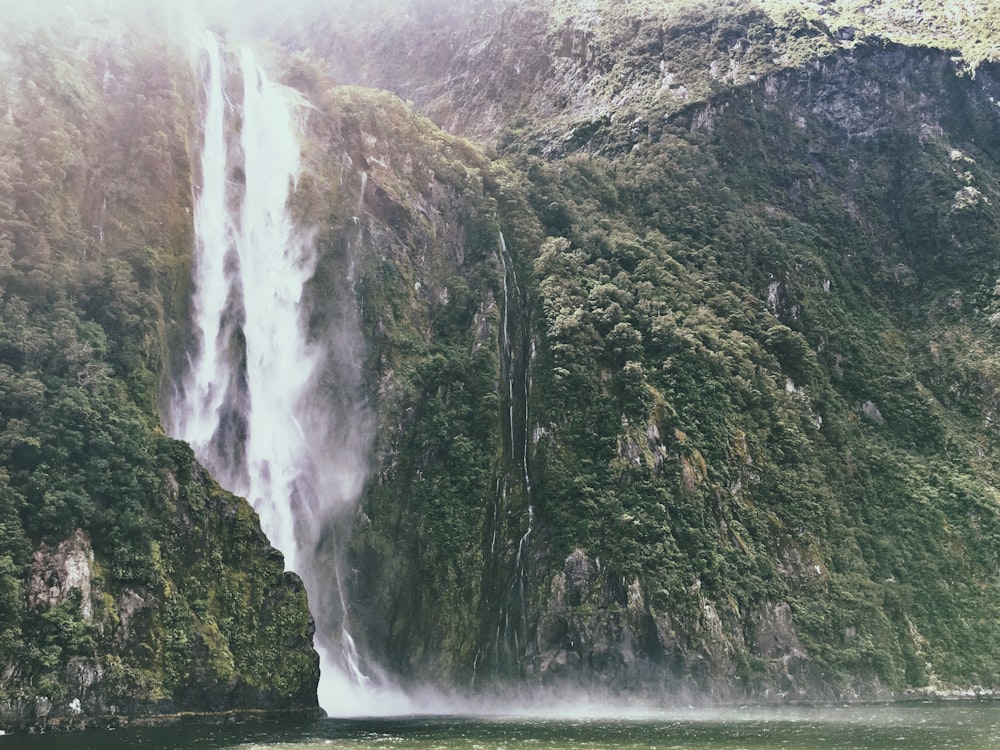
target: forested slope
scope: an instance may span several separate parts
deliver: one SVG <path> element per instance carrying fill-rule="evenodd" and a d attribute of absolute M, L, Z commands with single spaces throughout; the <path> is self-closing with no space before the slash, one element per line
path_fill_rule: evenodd
<path fill-rule="evenodd" d="M 365 490 L 351 526 L 344 591 L 359 648 L 408 687 L 581 686 L 719 700 L 860 698 L 1000 685 L 997 456 L 1000 175 L 1000 78 L 989 53 L 991 14 L 953 16 L 931 25 L 931 9 L 871 16 L 852 5 L 699 4 L 478 2 L 458 7 L 417 3 L 383 25 L 331 14 L 314 23 L 274 24 L 279 43 L 264 55 L 275 76 L 303 94 L 303 167 L 291 208 L 321 252 L 303 303 L 313 339 L 326 347 L 325 393 L 338 399 L 337 326 L 356 317 L 364 337 L 364 385 L 376 427 Z M 249 506 L 221 491 L 184 445 L 166 438 L 159 421 L 191 340 L 191 217 L 198 151 L 200 94 L 186 50 L 165 39 L 161 48 L 117 30 L 72 38 L 15 30 L 5 48 L 0 133 L 0 504 L 0 706 L 6 721 L 155 711 L 314 707 L 317 671 L 303 589 L 267 546 Z"/>
<path fill-rule="evenodd" d="M 5 33 L 0 136 L 0 541 L 0 724 L 109 721 L 118 715 L 230 709 L 314 709 L 317 666 L 311 647 L 312 625 L 300 583 L 284 574 L 281 558 L 269 547 L 248 504 L 224 492 L 196 462 L 188 446 L 166 438 L 157 417 L 158 392 L 165 372 L 169 319 L 183 312 L 189 281 L 190 154 L 195 84 L 188 67 L 166 48 L 138 50 L 151 42 L 111 29 L 99 38 L 52 36 L 43 30 Z"/>
<path fill-rule="evenodd" d="M 478 446 L 488 434 L 475 427 L 496 406 L 484 398 L 469 412 L 470 374 L 468 355 L 479 314 L 466 312 L 464 345 L 438 336 L 434 380 L 412 375 L 415 405 L 405 412 L 418 443 L 376 467 L 378 479 L 364 507 L 376 527 L 385 516 L 379 496 L 414 504 L 413 481 L 433 483 L 433 498 L 408 524 L 393 514 L 396 538 L 416 539 L 414 549 L 391 547 L 397 571 L 436 548 L 455 549 L 434 572 L 406 582 L 401 597 L 376 609 L 372 624 L 402 622 L 372 646 L 394 656 L 403 673 L 540 677 L 722 695 L 863 696 L 917 687 L 995 685 L 996 462 L 992 424 L 996 388 L 991 309 L 996 279 L 997 114 L 994 70 L 985 62 L 973 74 L 946 50 L 898 45 L 840 20 L 763 7 L 672 4 L 663 13 L 485 3 L 468 10 L 424 5 L 364 40 L 377 54 L 343 55 L 344 37 L 326 47 L 332 74 L 389 85 L 448 128 L 487 139 L 497 148 L 492 195 L 511 256 L 506 263 L 496 242 L 491 300 L 509 328 L 495 355 L 502 433 L 490 435 L 495 468 L 484 476 Z M 463 661 L 424 621 L 445 622 L 462 635 Z M 393 55 L 429 27 L 438 41 L 424 54 Z M 461 600 L 479 602 L 478 633 L 469 627 Z M 915 39 L 924 17 L 914 26 L 873 29 Z M 434 483 L 438 472 L 475 481 Z M 452 322 L 457 308 L 441 303 L 437 313 Z M 358 565 L 380 585 L 379 566 Z"/>

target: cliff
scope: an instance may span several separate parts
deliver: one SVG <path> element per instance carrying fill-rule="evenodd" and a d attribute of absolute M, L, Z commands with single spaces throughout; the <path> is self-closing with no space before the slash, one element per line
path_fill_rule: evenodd
<path fill-rule="evenodd" d="M 158 384 L 166 371 L 168 328 L 189 288 L 190 142 L 196 97 L 190 68 L 165 48 L 137 50 L 150 41 L 109 29 L 99 38 L 77 38 L 72 47 L 42 31 L 6 35 L 0 144 L 0 491 L 0 726 L 98 725 L 135 715 L 231 709 L 316 710 L 317 660 L 311 644 L 312 626 L 301 582 L 283 572 L 282 558 L 269 546 L 247 502 L 223 492 L 197 463 L 188 447 L 165 437 L 156 412 Z"/>
<path fill-rule="evenodd" d="M 1000 190 L 998 71 L 972 44 L 960 60 L 920 24 L 855 28 L 845 3 L 825 4 L 840 16 L 767 6 L 670 4 L 659 16 L 640 2 L 614 14 L 610 4 L 476 2 L 454 8 L 414 2 L 397 20 L 376 27 L 361 19 L 278 28 L 268 64 L 309 102 L 302 119 L 303 167 L 291 208 L 320 253 L 302 303 L 313 341 L 325 347 L 320 392 L 334 413 L 357 372 L 375 434 L 339 436 L 362 446 L 369 473 L 356 511 L 344 525 L 346 574 L 310 598 L 344 599 L 360 653 L 410 688 L 581 686 L 715 700 L 857 699 L 1000 684 L 996 425 L 1000 364 L 995 350 Z M 186 710 L 314 707 L 317 670 L 303 588 L 268 547 L 248 506 L 223 491 L 157 423 L 190 345 L 191 217 L 200 94 L 182 49 L 112 35 L 69 45 L 32 32 L 12 45 L 0 127 L 1 416 L 0 699 L 6 722 Z M 360 329 L 359 362 L 337 363 L 344 320 Z"/>
<path fill-rule="evenodd" d="M 629 13 L 590 21 L 598 51 L 582 52 L 552 36 L 552 20 L 517 5 L 485 4 L 466 15 L 433 7 L 364 41 L 381 52 L 345 56 L 328 46 L 332 74 L 390 85 L 442 124 L 491 142 L 499 152 L 482 189 L 496 205 L 497 236 L 478 230 L 456 255 L 447 228 L 436 230 L 438 253 L 422 233 L 408 240 L 426 266 L 404 257 L 364 288 L 397 289 L 388 305 L 362 295 L 378 381 L 381 444 L 354 543 L 361 588 L 381 593 L 355 599 L 371 650 L 412 680 L 561 682 L 724 698 L 854 698 L 996 683 L 992 623 L 995 510 L 989 305 L 995 278 L 996 118 L 993 69 L 984 63 L 973 78 L 950 53 L 827 28 L 793 13 L 777 21 L 744 6 L 631 24 L 636 40 L 660 29 L 648 46 L 618 52 Z M 436 219 L 433 181 L 368 210 L 400 231 L 407 209 Z M 418 353 L 431 340 L 420 368 L 385 367 L 393 353 L 389 329 Z M 407 22 L 436 34 L 427 55 L 406 54 Z M 456 306 L 434 263 L 448 258 L 463 292 Z M 426 152 L 421 137 L 396 130 L 387 141 L 413 155 Z M 605 89 L 598 107 L 593 89 L 619 64 L 635 76 L 611 76 L 629 90 Z M 682 62 L 681 47 L 693 56 L 686 83 L 662 72 Z M 477 254 L 491 275 L 477 279 L 466 264 Z M 561 21 L 569 28 L 587 21 L 582 12 Z M 400 316 L 400 297 L 420 315 Z M 495 342 L 488 368 L 481 344 Z"/>

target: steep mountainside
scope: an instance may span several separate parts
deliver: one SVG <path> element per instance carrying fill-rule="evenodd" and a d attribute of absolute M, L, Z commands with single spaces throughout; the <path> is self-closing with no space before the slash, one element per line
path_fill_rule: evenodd
<path fill-rule="evenodd" d="M 988 0 L 940 3 L 936 0 L 898 0 L 872 3 L 859 0 L 825 0 L 820 4 L 797 0 L 727 0 L 716 2 L 699 0 L 469 0 L 460 4 L 432 0 L 374 0 L 362 4 L 346 3 L 334 14 L 320 9 L 305 22 L 289 20 L 279 26 L 279 34 L 290 47 L 307 47 L 323 55 L 337 80 L 388 89 L 409 100 L 446 130 L 510 149 L 556 152 L 581 148 L 594 129 L 612 122 L 623 128 L 654 116 L 670 115 L 731 88 L 749 84 L 772 71 L 795 68 L 837 50 L 881 40 L 940 49 L 954 56 L 957 67 L 968 71 L 999 56 L 1000 11 Z"/>
<path fill-rule="evenodd" d="M 44 32 L 5 35 L 0 134 L 0 352 L 0 726 L 117 721 L 116 715 L 235 709 L 316 709 L 317 662 L 311 646 L 312 625 L 301 584 L 283 573 L 282 560 L 268 544 L 249 505 L 223 491 L 196 462 L 188 446 L 165 438 L 156 415 L 157 384 L 163 375 L 168 322 L 181 311 L 189 286 L 190 134 L 194 83 L 188 68 L 164 48 L 138 52 L 140 40 L 110 31 L 99 40 L 76 40 L 73 49 Z"/>
<path fill-rule="evenodd" d="M 328 430 L 367 458 L 366 486 L 350 522 L 314 534 L 340 566 L 310 600 L 343 602 L 347 612 L 322 624 L 327 641 L 341 643 L 336 623 L 349 621 L 364 672 L 411 688 L 572 686 L 721 700 L 849 699 L 958 688 L 1000 688 L 1000 444 L 996 432 L 1000 371 L 995 328 L 1000 322 L 1000 81 L 990 7 L 917 3 L 732 3 L 476 0 L 463 4 L 413 0 L 394 17 L 346 12 L 268 26 L 282 46 L 261 48 L 272 75 L 302 94 L 302 165 L 289 210 L 320 252 L 301 304 L 312 344 L 324 350 L 316 391 L 336 409 L 359 371 L 374 436 L 337 423 Z M 191 261 L 202 100 L 195 58 L 176 40 L 153 44 L 118 26 L 73 37 L 8 27 L 0 110 L 0 722 L 25 723 L 141 712 L 316 707 L 317 663 L 302 583 L 283 571 L 248 505 L 224 491 L 157 422 L 184 371 L 193 339 Z M 364 347 L 344 347 L 344 325 L 360 327 Z M 247 372 L 237 336 L 233 372 Z"/>
<path fill-rule="evenodd" d="M 531 677 L 736 695 L 862 696 L 913 687 L 995 685 L 996 492 L 991 413 L 996 393 L 990 307 L 996 276 L 997 126 L 994 71 L 984 64 L 973 79 L 945 53 L 827 29 L 792 13 L 777 24 L 748 6 L 708 10 L 687 6 L 668 19 L 570 15 L 565 25 L 590 23 L 600 52 L 552 43 L 550 22 L 524 4 L 489 4 L 470 10 L 414 10 L 413 28 L 436 30 L 427 55 L 414 53 L 405 30 L 377 30 L 378 54 L 353 56 L 330 44 L 331 69 L 362 60 L 352 74 L 394 87 L 444 124 L 493 140 L 507 156 L 492 169 L 500 185 L 489 185 L 509 256 L 494 242 L 493 276 L 464 315 L 464 345 L 436 334 L 432 376 L 411 373 L 412 400 L 384 412 L 400 447 L 380 457 L 357 541 L 389 523 L 380 543 L 359 548 L 356 567 L 382 600 L 363 600 L 371 648 L 411 677 Z M 502 430 L 482 431 L 479 415 L 495 408 L 491 397 L 466 405 L 477 389 L 470 353 L 482 356 L 474 337 L 492 306 L 502 319 L 494 361 Z M 635 81 L 629 98 L 602 88 L 608 80 Z M 434 308 L 454 325 L 456 308 L 443 293 Z M 688 61 L 689 81 L 668 75 Z"/>

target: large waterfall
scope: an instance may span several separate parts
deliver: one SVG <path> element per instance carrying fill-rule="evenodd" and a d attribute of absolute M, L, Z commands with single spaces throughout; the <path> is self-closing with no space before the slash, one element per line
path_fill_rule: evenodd
<path fill-rule="evenodd" d="M 401 710 L 397 702 L 388 700 L 377 667 L 360 659 L 349 629 L 339 550 L 364 483 L 366 455 L 371 441 L 371 420 L 360 394 L 357 352 L 361 346 L 356 314 L 339 316 L 352 330 L 309 332 L 304 297 L 318 260 L 311 234 L 296 226 L 288 207 L 299 177 L 301 150 L 298 120 L 305 107 L 296 91 L 269 80 L 249 49 L 225 50 L 214 35 L 206 32 L 200 39 L 200 64 L 205 93 L 200 183 L 196 192 L 193 325 L 198 343 L 178 388 L 169 421 L 174 436 L 190 442 L 198 457 L 227 489 L 250 499 L 272 544 L 284 554 L 286 566 L 304 579 L 317 629 L 315 645 L 321 657 L 320 704 L 331 715 L 379 714 Z"/>

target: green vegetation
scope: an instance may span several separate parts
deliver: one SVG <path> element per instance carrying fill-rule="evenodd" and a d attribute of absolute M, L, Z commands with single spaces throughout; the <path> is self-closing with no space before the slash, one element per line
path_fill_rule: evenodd
<path fill-rule="evenodd" d="M 551 527 L 551 570 L 576 548 L 612 569 L 606 575 L 640 580 L 649 610 L 696 613 L 705 599 L 740 626 L 763 601 L 788 600 L 813 666 L 836 685 L 996 684 L 1000 661 L 987 623 L 994 621 L 997 512 L 991 430 L 992 386 L 970 394 L 965 378 L 991 383 L 994 353 L 977 343 L 971 356 L 942 342 L 986 342 L 993 326 L 974 300 L 990 300 L 997 270 L 994 247 L 997 223 L 996 125 L 970 83 L 948 73 L 945 63 L 898 55 L 904 77 L 885 78 L 887 53 L 859 48 L 851 66 L 831 61 L 824 84 L 846 92 L 882 87 L 878 100 L 859 93 L 858 109 L 829 107 L 783 75 L 688 112 L 613 160 L 576 154 L 552 163 L 519 158 L 549 238 L 535 253 L 540 350 L 535 376 L 534 418 L 547 430 L 536 456 L 538 503 Z M 917 91 L 929 82 L 941 99 L 921 104 Z M 944 375 L 941 358 L 958 365 L 962 375 Z M 930 121 L 939 127 L 931 137 L 918 123 Z"/>
<path fill-rule="evenodd" d="M 12 114 L 0 124 L 0 443 L 0 705 L 0 722 L 45 721 L 44 711 L 18 709 L 48 698 L 57 716 L 75 698 L 87 715 L 132 711 L 314 705 L 317 664 L 311 649 L 311 622 L 300 584 L 284 577 L 282 561 L 270 549 L 246 503 L 225 493 L 195 463 L 190 449 L 165 437 L 157 416 L 157 385 L 165 370 L 165 320 L 179 313 L 171 289 L 185 284 L 189 198 L 186 136 L 188 112 L 177 87 L 193 86 L 189 76 L 134 53 L 132 37 L 106 49 L 65 49 L 44 32 L 11 37 L 1 107 Z"/>
<path fill-rule="evenodd" d="M 305 166 L 292 206 L 322 251 L 306 300 L 317 341 L 356 324 L 365 335 L 364 386 L 376 414 L 371 476 L 350 533 L 350 622 L 362 646 L 405 681 L 582 680 L 613 686 L 704 689 L 721 696 L 857 697 L 915 688 L 1000 686 L 998 387 L 1000 153 L 991 64 L 996 55 L 995 10 L 942 14 L 935 3 L 633 3 L 590 2 L 418 6 L 386 28 L 358 35 L 316 24 L 314 45 L 285 59 L 284 78 L 306 95 Z M 251 509 L 216 486 L 185 446 L 166 438 L 156 416 L 187 335 L 192 157 L 198 95 L 186 62 L 165 47 L 139 53 L 130 35 L 89 36 L 65 46 L 43 32 L 13 32 L 6 50 L 0 135 L 0 706 L 84 703 L 86 712 L 313 705 L 316 669 L 303 590 L 265 543 Z M 488 142 L 492 153 L 440 130 L 417 112 Z M 333 82 L 378 83 L 416 101 Z M 342 371 L 333 362 L 325 384 L 335 400 Z M 434 42 L 409 43 L 431 21 Z"/>
<path fill-rule="evenodd" d="M 383 463 L 374 470 L 350 543 L 358 583 L 351 588 L 354 630 L 388 667 L 411 673 L 457 674 L 475 659 L 482 580 L 483 503 L 493 502 L 503 429 L 497 417 L 503 403 L 495 385 L 500 376 L 496 347 L 501 313 L 498 305 L 499 231 L 496 203 L 484 194 L 484 183 L 491 180 L 488 163 L 470 144 L 444 134 L 396 98 L 383 93 L 331 86 L 321 78 L 313 82 L 310 96 L 324 105 L 318 128 L 331 128 L 333 140 L 319 144 L 318 170 L 346 169 L 338 189 L 309 204 L 325 207 L 329 235 L 319 239 L 324 252 L 311 290 L 317 302 L 316 323 L 335 316 L 336 298 L 357 294 L 361 330 L 367 333 L 366 390 L 375 395 L 379 427 L 373 450 Z M 357 264 L 354 290 L 343 284 L 343 269 Z M 316 184 L 327 182 L 321 171 Z"/>
<path fill-rule="evenodd" d="M 843 24 L 793 7 L 670 5 L 664 17 L 642 16 L 638 3 L 616 15 L 597 3 L 604 21 L 587 26 L 585 13 L 546 17 L 515 13 L 479 58 L 456 52 L 477 84 L 459 113 L 450 108 L 467 80 L 448 78 L 449 104 L 394 78 L 392 51 L 375 72 L 440 120 L 475 133 L 494 93 L 510 108 L 495 131 L 501 159 L 482 177 L 483 199 L 445 178 L 395 191 L 395 214 L 368 205 L 368 216 L 433 265 L 451 258 L 451 268 L 424 268 L 370 234 L 362 293 L 382 427 L 373 484 L 366 498 L 356 566 L 381 596 L 366 602 L 372 647 L 409 675 L 478 673 L 536 675 L 559 663 L 583 679 L 630 679 L 622 624 L 631 630 L 656 682 L 689 679 L 702 686 L 846 696 L 924 686 L 995 685 L 1000 675 L 994 637 L 997 512 L 992 427 L 996 364 L 992 345 L 998 188 L 995 120 L 987 97 L 942 54 L 912 51 L 859 34 L 837 33 Z M 499 322 L 504 274 L 492 238 L 476 231 L 457 257 L 422 185 L 496 209 L 519 276 L 511 365 L 518 385 L 509 396 Z M 386 122 L 369 125 L 375 140 L 427 160 L 441 139 L 394 124 L 406 110 L 380 104 Z M 426 303 L 412 289 L 440 290 L 450 273 L 480 306 Z M 553 74 L 553 50 L 588 72 L 586 87 Z M 686 97 L 646 85 L 662 77 L 661 61 L 685 81 Z M 501 42 L 534 50 L 520 64 L 538 74 L 526 79 L 499 50 Z M 494 330 L 491 368 L 475 342 L 487 309 Z M 616 99 L 613 115 L 581 119 L 580 106 Z M 732 75 L 705 75 L 714 60 L 740 52 Z M 779 601 L 791 606 L 789 630 L 762 615 Z M 473 276 L 464 264 L 477 253 L 493 277 Z M 537 40 L 566 27 L 566 46 Z M 492 371 L 493 393 L 470 375 Z M 527 439 L 530 495 L 519 451 Z M 406 24 L 387 37 L 405 50 Z M 477 601 L 477 632 L 470 631 L 470 601 Z M 528 423 L 524 421 L 523 385 L 529 378 Z M 525 550 L 529 501 L 535 518 Z M 429 55 L 424 73 L 447 62 Z"/>

